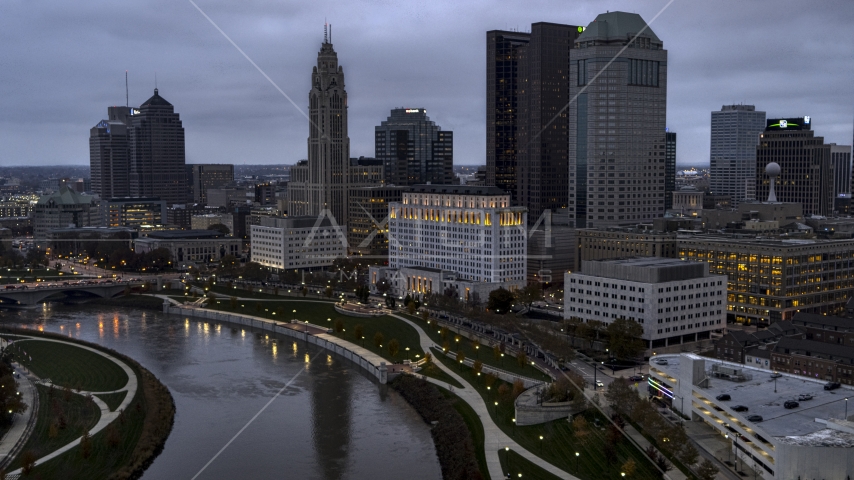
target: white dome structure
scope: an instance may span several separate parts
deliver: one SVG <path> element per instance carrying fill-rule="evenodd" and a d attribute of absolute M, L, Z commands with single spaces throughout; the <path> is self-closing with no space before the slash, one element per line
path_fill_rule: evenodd
<path fill-rule="evenodd" d="M 776 178 L 781 174 L 781 168 L 779 164 L 775 162 L 772 162 L 767 165 L 765 170 L 766 174 L 770 177 L 770 186 L 769 191 L 768 202 L 777 202 L 775 187 Z"/>

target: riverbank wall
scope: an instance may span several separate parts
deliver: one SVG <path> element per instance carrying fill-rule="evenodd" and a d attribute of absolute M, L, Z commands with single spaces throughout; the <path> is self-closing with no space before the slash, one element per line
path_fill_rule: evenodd
<path fill-rule="evenodd" d="M 294 324 L 241 314 L 231 313 L 194 307 L 170 304 L 166 302 L 163 306 L 164 313 L 186 316 L 250 327 L 304 341 L 330 351 L 356 364 L 372 376 L 377 379 L 380 384 L 385 384 L 390 380 L 389 375 L 390 366 L 379 356 L 357 345 L 338 338 L 326 333 L 327 328 L 303 323 Z M 391 366 L 392 373 L 398 370 Z"/>

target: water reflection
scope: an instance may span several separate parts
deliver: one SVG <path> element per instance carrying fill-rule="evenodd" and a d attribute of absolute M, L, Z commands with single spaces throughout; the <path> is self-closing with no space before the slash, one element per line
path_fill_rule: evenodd
<path fill-rule="evenodd" d="M 395 394 L 379 388 L 351 363 L 300 341 L 226 324 L 218 324 L 156 313 L 83 306 L 72 307 L 58 305 L 26 311 L 0 311 L 0 323 L 67 334 L 117 350 L 141 362 L 168 386 L 176 403 L 176 423 L 162 454 L 154 462 L 143 478 L 192 478 L 287 382 L 296 377 L 292 384 L 206 469 L 199 479 L 265 478 L 294 478 L 314 480 L 343 480 L 373 478 L 439 479 L 441 475 L 428 429 L 413 410 Z"/>

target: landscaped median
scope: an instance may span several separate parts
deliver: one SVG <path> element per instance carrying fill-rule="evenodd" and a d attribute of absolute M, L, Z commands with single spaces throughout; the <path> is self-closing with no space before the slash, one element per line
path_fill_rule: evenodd
<path fill-rule="evenodd" d="M 20 450 L 20 454 L 7 466 L 6 472 L 21 468 L 32 478 L 137 478 L 161 451 L 172 426 L 175 410 L 173 400 L 166 387 L 149 372 L 132 359 L 106 348 L 58 335 L 23 329 L 3 328 L 0 336 L 11 334 L 12 345 L 5 352 L 34 375 L 39 395 L 39 407 L 32 434 Z"/>

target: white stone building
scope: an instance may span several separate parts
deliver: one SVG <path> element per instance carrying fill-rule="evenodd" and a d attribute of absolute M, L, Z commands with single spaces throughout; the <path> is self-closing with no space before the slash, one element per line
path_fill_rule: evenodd
<path fill-rule="evenodd" d="M 376 282 L 384 276 L 393 282 L 394 294 L 398 295 L 427 293 L 452 286 L 457 289 L 460 298 L 466 300 L 475 291 L 485 301 L 490 291 L 503 287 L 512 290 L 525 285 L 527 269 L 527 208 L 510 206 L 510 195 L 495 187 L 447 185 L 418 185 L 403 194 L 402 201 L 389 203 L 389 267 L 371 267 L 370 280 L 373 289 Z"/>
<path fill-rule="evenodd" d="M 250 238 L 251 252 L 251 260 L 265 266 L 281 270 L 321 268 L 331 266 L 336 258 L 346 257 L 346 234 L 342 227 L 332 223 L 328 217 L 300 216 L 302 217 L 262 217 L 259 225 L 252 225 Z"/>
<path fill-rule="evenodd" d="M 233 214 L 229 213 L 209 213 L 211 214 L 195 215 L 191 216 L 191 229 L 206 229 L 212 225 L 221 224 L 226 226 L 232 235 L 234 233 Z"/>
<path fill-rule="evenodd" d="M 585 322 L 596 320 L 608 324 L 620 317 L 640 323 L 644 330 L 643 337 L 649 349 L 710 338 L 710 333 L 726 326 L 726 299 L 727 279 L 726 275 L 709 275 L 708 264 L 656 257 L 640 257 L 640 258 L 582 261 L 581 272 L 569 272 L 565 274 L 565 318 L 579 318 Z"/>

